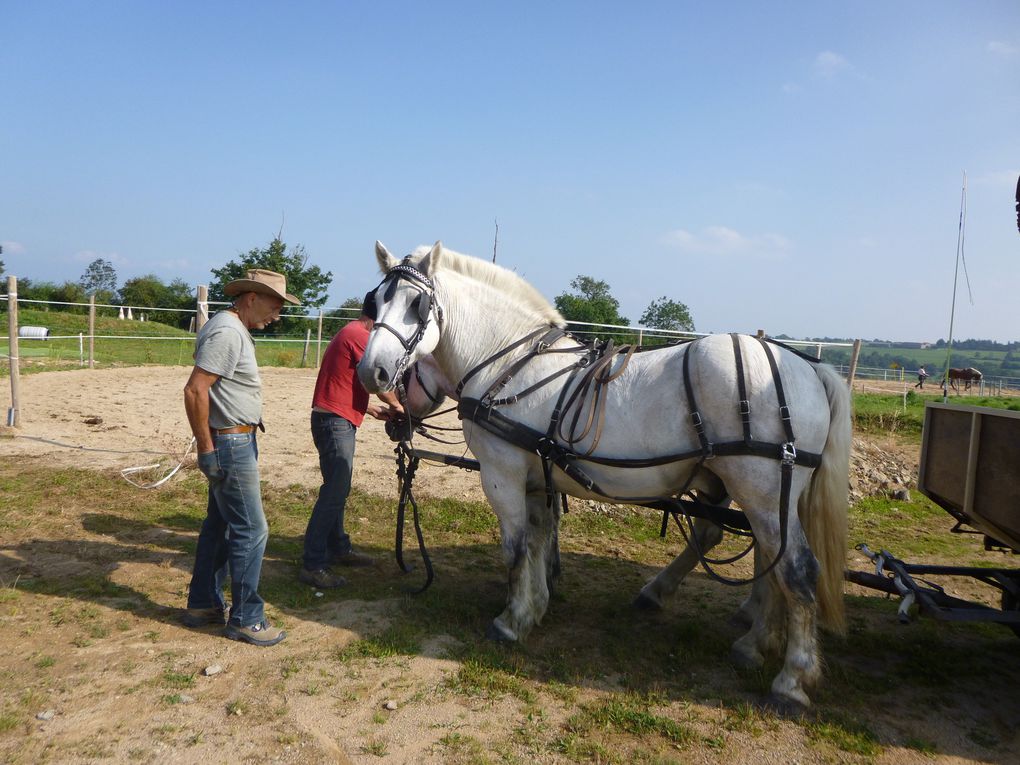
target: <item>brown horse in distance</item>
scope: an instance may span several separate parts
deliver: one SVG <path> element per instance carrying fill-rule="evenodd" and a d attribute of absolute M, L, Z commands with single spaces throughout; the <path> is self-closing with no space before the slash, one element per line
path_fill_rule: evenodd
<path fill-rule="evenodd" d="M 958 386 L 959 381 L 964 381 L 964 390 L 969 391 L 973 382 L 982 380 L 982 373 L 978 370 L 974 368 L 968 368 L 964 369 L 956 368 L 949 368 L 948 373 L 949 383 L 959 396 L 960 390 Z"/>

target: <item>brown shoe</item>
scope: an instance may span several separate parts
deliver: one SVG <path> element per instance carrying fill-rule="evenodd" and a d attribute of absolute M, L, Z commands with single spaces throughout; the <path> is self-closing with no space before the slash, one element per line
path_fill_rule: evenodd
<path fill-rule="evenodd" d="M 374 558 L 366 554 L 352 550 L 345 553 L 339 553 L 334 555 L 331 560 L 331 565 L 336 565 L 350 567 L 369 567 L 373 566 L 377 563 Z"/>
<path fill-rule="evenodd" d="M 345 578 L 332 572 L 329 568 L 324 567 L 316 570 L 310 570 L 303 568 L 299 571 L 298 579 L 303 583 L 322 589 L 329 589 L 342 587 L 348 583 Z"/>
<path fill-rule="evenodd" d="M 218 607 L 204 608 L 188 608 L 183 611 L 180 618 L 181 623 L 185 626 L 191 628 L 196 628 L 211 625 L 223 626 L 227 623 L 229 612 L 229 604 L 222 609 Z"/>

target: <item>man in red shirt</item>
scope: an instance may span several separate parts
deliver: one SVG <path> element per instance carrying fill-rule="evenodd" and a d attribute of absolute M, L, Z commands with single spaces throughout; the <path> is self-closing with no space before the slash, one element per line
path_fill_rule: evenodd
<path fill-rule="evenodd" d="M 351 488 L 356 433 L 366 413 L 377 419 L 387 420 L 392 413 L 403 411 L 394 393 L 378 394 L 383 404 L 372 403 L 357 377 L 356 368 L 364 353 L 376 314 L 374 292 L 366 295 L 359 318 L 349 323 L 334 336 L 323 357 L 315 386 L 311 416 L 311 432 L 318 452 L 322 484 L 305 533 L 303 565 L 298 577 L 301 582 L 320 588 L 342 587 L 347 581 L 331 570 L 330 565 L 370 566 L 375 563 L 371 557 L 353 550 L 350 538 L 344 529 L 345 504 Z"/>

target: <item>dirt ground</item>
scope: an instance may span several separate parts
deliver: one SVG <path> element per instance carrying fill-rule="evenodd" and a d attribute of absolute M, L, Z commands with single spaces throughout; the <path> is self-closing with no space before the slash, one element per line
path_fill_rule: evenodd
<path fill-rule="evenodd" d="M 52 372 L 21 377 L 21 419 L 16 438 L 0 438 L 0 459 L 7 455 L 45 456 L 53 465 L 126 469 L 157 463 L 172 467 L 185 455 L 192 438 L 183 405 L 183 390 L 191 367 L 152 366 L 125 368 Z M 260 471 L 263 480 L 276 485 L 319 486 L 318 460 L 308 424 L 315 379 L 315 369 L 262 368 L 265 433 L 259 433 Z M 367 417 L 358 434 L 354 486 L 369 492 L 384 494 L 388 485 L 396 492 L 394 445 L 385 434 L 384 423 Z M 476 473 L 423 463 L 419 469 L 415 492 L 424 495 L 482 499 Z M 456 414 L 451 413 L 435 420 L 440 425 L 457 426 Z M 439 446 L 432 450 L 462 455 L 466 447 Z"/>
<path fill-rule="evenodd" d="M 122 617 L 120 637 L 91 646 L 69 647 L 66 624 L 34 625 L 12 605 L 0 615 L 0 634 L 29 636 L 19 649 L 31 663 L 43 654 L 57 657 L 59 676 L 22 746 L 5 748 L 15 761 L 150 762 L 169 758 L 174 762 L 322 762 L 395 763 L 446 762 L 451 749 L 435 745 L 442 734 L 455 743 L 462 731 L 481 741 L 523 735 L 506 731 L 507 721 L 521 714 L 514 699 L 488 700 L 448 696 L 437 691 L 458 670 L 441 635 L 419 655 L 357 670 L 337 679 L 322 653 L 394 619 L 397 603 L 350 600 L 321 607 L 312 618 L 288 617 L 289 638 L 275 654 L 181 628 L 169 606 L 159 624 L 143 617 Z M 188 449 L 191 434 L 183 411 L 182 390 L 190 368 L 146 367 L 42 373 L 22 377 L 21 428 L 0 438 L 0 459 L 31 457 L 52 465 L 107 469 L 159 464 L 157 473 L 176 464 Z M 272 485 L 318 486 L 317 458 L 307 424 L 315 370 L 263 369 L 266 433 L 259 436 L 261 475 Z M 724 752 L 703 746 L 695 753 L 678 753 L 678 761 L 719 762 L 805 762 L 862 761 L 805 746 L 799 729 L 780 726 L 730 739 Z M 893 443 L 857 442 L 853 469 L 858 493 L 894 488 L 916 478 L 917 456 Z M 354 484 L 368 493 L 396 495 L 393 448 L 380 422 L 368 419 L 359 434 Z M 198 698 L 168 707 L 141 709 L 135 667 L 162 665 L 164 684 L 174 668 L 223 667 L 223 674 L 198 677 L 198 688 L 183 693 Z M 312 662 L 324 679 L 345 689 L 325 696 L 281 681 L 270 696 L 235 706 L 253 676 L 277 675 L 286 662 Z M 423 464 L 416 483 L 418 495 L 483 499 L 475 472 Z M 128 562 L 105 574 L 125 588 L 152 576 L 153 565 L 172 573 L 162 594 L 169 603 L 185 581 L 185 562 L 158 553 L 156 562 Z M 943 745 L 937 758 L 910 748 L 887 748 L 877 762 L 982 762 L 967 755 L 973 746 L 965 742 Z M 719 707 L 692 704 L 691 716 L 711 733 L 723 714 Z M 456 762 L 530 761 L 526 748 L 502 758 L 460 756 Z M 34 559 L 34 565 L 59 567 L 71 559 L 55 548 Z M 567 704 L 545 710 L 542 725 L 562 725 Z M 245 715 L 272 721 L 256 736 L 245 724 Z M 466 448 L 438 445 L 436 451 L 461 454 Z M 1 563 L 26 565 L 7 550 Z M 385 722 L 386 747 L 378 745 L 377 732 Z M 568 761 L 552 754 L 540 761 Z"/>

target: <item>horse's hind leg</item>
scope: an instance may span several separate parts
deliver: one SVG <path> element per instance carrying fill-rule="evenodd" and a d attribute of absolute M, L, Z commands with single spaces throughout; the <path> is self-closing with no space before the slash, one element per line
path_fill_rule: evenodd
<path fill-rule="evenodd" d="M 796 499 L 803 487 L 803 479 L 796 475 L 790 498 L 786 548 L 782 557 L 767 577 L 766 599 L 756 615 L 750 631 L 733 645 L 735 657 L 741 665 L 760 666 L 765 655 L 779 650 L 785 638 L 786 647 L 783 668 L 772 682 L 771 691 L 774 702 L 784 709 L 801 710 L 811 705 L 805 689 L 819 681 L 821 670 L 817 640 L 816 590 L 819 572 L 819 565 L 810 549 L 796 513 Z M 758 543 L 758 551 L 763 566 L 769 565 L 779 553 L 781 540 L 777 514 L 774 510 L 766 514 L 748 512 Z M 756 498 L 756 507 L 775 507 L 778 491 L 773 496 Z"/>
<path fill-rule="evenodd" d="M 705 554 L 722 540 L 723 533 L 720 527 L 710 521 L 696 517 L 693 521 L 693 534 L 697 544 L 690 544 L 653 578 L 646 583 L 634 601 L 635 607 L 651 610 L 661 610 L 665 599 L 673 595 L 686 576 L 700 562 L 699 549 Z"/>

